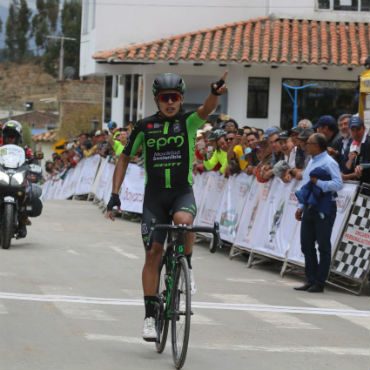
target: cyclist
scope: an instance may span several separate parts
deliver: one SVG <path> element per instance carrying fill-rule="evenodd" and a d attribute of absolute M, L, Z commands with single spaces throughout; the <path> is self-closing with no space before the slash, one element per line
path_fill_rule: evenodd
<path fill-rule="evenodd" d="M 194 154 L 197 129 L 205 123 L 208 116 L 218 106 L 218 96 L 226 93 L 227 89 L 225 83 L 227 71 L 220 80 L 211 84 L 211 93 L 197 111 L 192 113 L 184 113 L 182 106 L 184 100 L 185 84 L 183 79 L 178 75 L 170 73 L 162 74 L 155 79 L 152 88 L 155 102 L 158 108 L 158 112 L 137 122 L 116 165 L 113 177 L 113 184 L 111 197 L 107 207 L 107 217 L 114 220 L 112 210 L 114 206 L 120 207 L 119 190 L 125 176 L 130 159 L 134 156 L 140 147 L 142 147 L 145 162 L 146 180 L 141 229 L 143 243 L 147 241 L 151 219 L 155 218 L 158 223 L 166 224 L 170 222 L 170 214 L 175 224 L 182 224 L 191 225 L 197 212 L 192 187 L 192 165 Z M 157 337 L 155 322 L 156 295 L 159 277 L 158 270 L 161 259 L 166 236 L 165 232 L 158 231 L 154 233 L 151 251 L 146 251 L 146 256 L 142 274 L 145 308 L 145 315 L 143 331 L 143 338 L 148 341 L 154 341 Z M 187 233 L 185 240 L 185 253 L 190 269 L 194 234 Z M 191 285 L 194 294 L 196 288 L 192 270 L 190 270 Z"/>

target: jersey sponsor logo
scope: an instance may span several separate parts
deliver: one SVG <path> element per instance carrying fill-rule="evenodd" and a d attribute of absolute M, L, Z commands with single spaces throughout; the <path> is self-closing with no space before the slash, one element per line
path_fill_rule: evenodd
<path fill-rule="evenodd" d="M 152 123 L 148 123 L 150 124 L 147 124 L 147 128 L 153 128 L 153 124 Z"/>
<path fill-rule="evenodd" d="M 168 145 L 173 144 L 177 147 L 182 147 L 184 143 L 184 137 L 179 135 L 180 136 L 171 136 L 167 138 L 165 137 L 160 138 L 156 139 L 152 138 L 148 139 L 146 143 L 149 148 L 155 147 L 157 151 L 158 150 Z"/>
<path fill-rule="evenodd" d="M 179 123 L 174 123 L 173 128 L 174 133 L 179 133 L 181 130 L 181 124 Z"/>

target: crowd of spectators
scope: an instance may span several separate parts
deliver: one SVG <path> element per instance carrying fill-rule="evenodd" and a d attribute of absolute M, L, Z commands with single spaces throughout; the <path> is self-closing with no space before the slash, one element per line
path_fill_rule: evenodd
<path fill-rule="evenodd" d="M 343 180 L 359 180 L 363 182 L 370 182 L 370 138 L 367 134 L 365 125 L 359 116 L 348 114 L 342 114 L 337 120 L 329 115 L 321 116 L 314 126 L 309 119 L 302 119 L 295 127 L 284 131 L 275 125 L 264 130 L 248 126 L 240 127 L 235 120 L 227 118 L 223 120 L 219 120 L 213 125 L 207 123 L 197 133 L 195 158 L 193 168 L 193 173 L 201 173 L 205 171 L 218 171 L 226 177 L 243 172 L 256 178 L 260 182 L 266 182 L 275 176 L 287 183 L 294 179 L 301 180 L 303 171 L 310 159 L 306 149 L 308 138 L 315 132 L 323 134 L 327 141 L 328 153 L 338 162 Z"/>
<path fill-rule="evenodd" d="M 97 130 L 91 134 L 87 133 L 82 133 L 77 137 L 72 139 L 58 147 L 52 156 L 52 160 L 47 161 L 45 165 L 45 170 L 48 177 L 54 177 L 54 179 L 64 179 L 69 169 L 75 167 L 83 158 L 87 158 L 97 154 L 104 158 L 108 158 L 110 162 L 115 163 L 123 150 L 133 126 L 131 124 L 124 128 L 119 128 L 115 122 L 111 121 L 108 124 L 108 130 Z M 140 154 L 133 158 L 133 162 L 139 165 L 144 165 Z"/>
<path fill-rule="evenodd" d="M 328 152 L 339 164 L 343 180 L 359 180 L 363 182 L 370 182 L 370 139 L 367 135 L 365 126 L 360 117 L 349 114 L 342 114 L 337 120 L 329 115 L 321 116 L 314 126 L 308 119 L 302 119 L 297 125 L 288 130 L 283 131 L 278 126 L 272 126 L 264 130 L 255 127 L 245 126 L 240 127 L 236 121 L 223 114 L 213 123 L 207 122 L 197 133 L 193 170 L 194 175 L 206 171 L 216 171 L 227 177 L 243 172 L 251 176 L 255 176 L 258 182 L 266 182 L 275 176 L 287 183 L 294 179 L 301 180 L 303 171 L 310 158 L 306 150 L 307 140 L 315 131 L 324 135 L 327 141 Z M 132 129 L 132 124 L 124 128 L 117 127 L 116 123 L 109 121 L 107 130 L 98 130 L 93 134 L 84 133 L 64 144 L 59 154 L 54 153 L 52 160 L 46 163 L 46 172 L 51 176 L 56 176 L 63 179 L 69 168 L 74 168 L 81 159 L 97 154 L 115 163 L 123 150 Z M 142 167 L 143 159 L 140 152 L 132 161 Z"/>

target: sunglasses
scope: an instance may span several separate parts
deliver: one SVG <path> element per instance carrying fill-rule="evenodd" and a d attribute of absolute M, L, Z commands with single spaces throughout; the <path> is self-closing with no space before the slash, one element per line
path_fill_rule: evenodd
<path fill-rule="evenodd" d="M 174 93 L 168 93 L 164 94 L 160 94 L 158 97 L 160 102 L 163 102 L 168 103 L 170 99 L 172 102 L 176 102 L 180 100 L 181 98 L 180 94 Z"/>
<path fill-rule="evenodd" d="M 227 138 L 224 140 L 229 141 L 233 141 L 235 139 L 233 138 Z"/>

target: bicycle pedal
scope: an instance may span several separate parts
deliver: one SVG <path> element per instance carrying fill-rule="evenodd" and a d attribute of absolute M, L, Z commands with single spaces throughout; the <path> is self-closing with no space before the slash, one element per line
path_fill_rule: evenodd
<path fill-rule="evenodd" d="M 194 312 L 192 311 L 190 311 L 190 315 L 194 315 Z"/>

